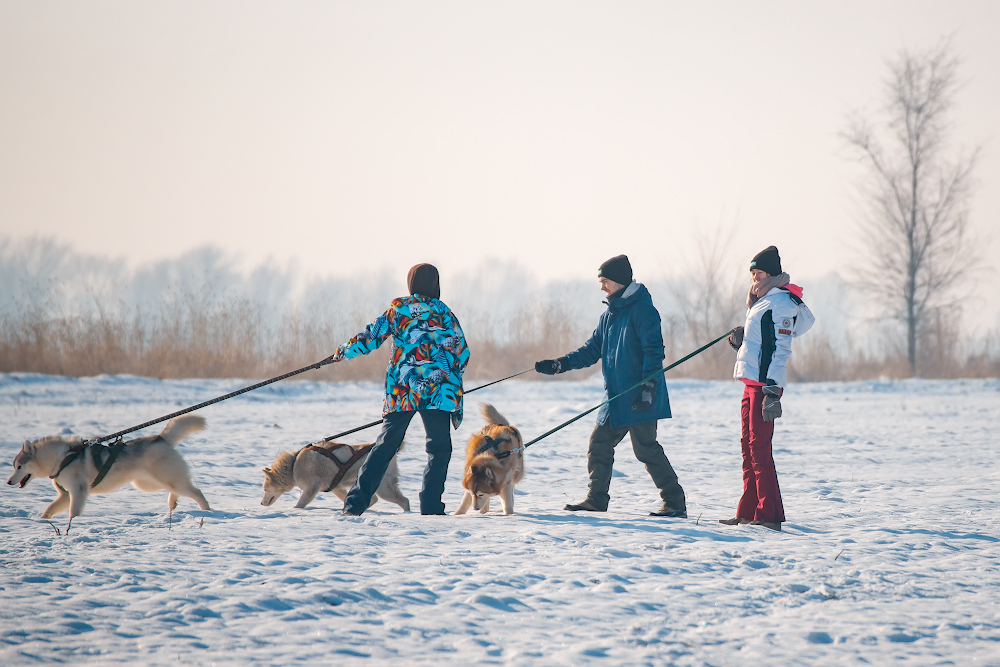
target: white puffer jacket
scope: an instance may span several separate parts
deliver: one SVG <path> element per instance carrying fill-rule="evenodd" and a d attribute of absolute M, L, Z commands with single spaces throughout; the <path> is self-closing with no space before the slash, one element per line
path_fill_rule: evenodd
<path fill-rule="evenodd" d="M 787 379 L 787 366 L 791 351 L 791 340 L 807 332 L 815 322 L 814 316 L 802 300 L 784 288 L 773 288 L 748 310 L 744 330 L 744 340 L 738 352 L 733 378 L 750 380 L 785 387 Z"/>

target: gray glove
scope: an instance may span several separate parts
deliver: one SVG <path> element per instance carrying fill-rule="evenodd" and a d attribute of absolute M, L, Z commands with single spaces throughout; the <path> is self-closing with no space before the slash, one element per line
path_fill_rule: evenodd
<path fill-rule="evenodd" d="M 742 345 L 744 334 L 744 326 L 737 326 L 734 331 L 730 335 L 728 339 L 728 343 L 734 350 L 738 350 Z"/>
<path fill-rule="evenodd" d="M 763 399 L 762 414 L 764 422 L 771 422 L 782 416 L 782 410 L 780 401 L 783 391 L 780 387 L 774 386 L 764 386 L 762 389 L 764 398 Z"/>
<path fill-rule="evenodd" d="M 643 384 L 639 387 L 639 391 L 634 400 L 631 407 L 632 411 L 639 411 L 646 410 L 652 407 L 656 392 L 656 385 L 654 381 L 650 381 Z"/>

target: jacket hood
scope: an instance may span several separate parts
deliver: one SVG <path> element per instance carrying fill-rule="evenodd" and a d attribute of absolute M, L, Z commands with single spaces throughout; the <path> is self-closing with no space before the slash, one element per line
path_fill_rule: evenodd
<path fill-rule="evenodd" d="M 786 289 L 800 299 L 803 298 L 803 288 L 797 285 L 789 283 L 785 286 L 785 290 Z"/>

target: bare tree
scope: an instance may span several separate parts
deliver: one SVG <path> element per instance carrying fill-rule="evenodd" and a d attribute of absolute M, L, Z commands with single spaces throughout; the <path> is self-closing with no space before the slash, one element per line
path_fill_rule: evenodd
<path fill-rule="evenodd" d="M 742 274 L 732 256 L 732 248 L 736 227 L 735 221 L 729 228 L 721 221 L 713 228 L 699 227 L 694 236 L 697 252 L 687 249 L 684 275 L 668 280 L 679 310 L 679 316 L 665 320 L 665 338 L 676 344 L 678 336 L 682 338 L 684 348 L 689 350 L 704 344 L 742 321 L 743 297 L 737 278 Z M 734 359 L 728 345 L 717 345 L 691 361 L 681 373 L 703 378 L 720 379 L 731 377 Z"/>
<path fill-rule="evenodd" d="M 862 279 L 866 289 L 880 296 L 888 314 L 905 324 L 907 357 L 911 375 L 917 375 L 918 345 L 933 319 L 943 308 L 956 306 L 961 299 L 958 289 L 978 258 L 970 232 L 968 212 L 972 189 L 972 174 L 978 152 L 950 159 L 945 155 L 950 127 L 950 113 L 958 86 L 958 58 L 953 55 L 948 41 L 929 51 L 914 53 L 904 50 L 889 64 L 890 74 L 885 83 L 885 121 L 878 130 L 866 115 L 854 114 L 843 136 L 870 174 L 861 185 L 865 214 L 860 223 L 864 269 Z"/>

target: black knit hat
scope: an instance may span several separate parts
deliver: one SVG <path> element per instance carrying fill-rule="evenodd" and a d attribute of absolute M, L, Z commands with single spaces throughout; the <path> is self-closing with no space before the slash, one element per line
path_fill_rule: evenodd
<path fill-rule="evenodd" d="M 411 295 L 416 294 L 436 299 L 440 298 L 440 287 L 438 270 L 432 264 L 422 263 L 414 266 L 408 271 L 407 282 L 408 288 Z"/>
<path fill-rule="evenodd" d="M 780 258 L 777 248 L 773 245 L 768 247 L 756 254 L 750 264 L 750 270 L 756 269 L 764 271 L 771 276 L 776 276 L 782 273 Z"/>
<path fill-rule="evenodd" d="M 622 254 L 611 258 L 599 266 L 598 277 L 603 277 L 613 281 L 622 285 L 629 285 L 633 278 L 632 268 L 626 255 Z"/>

